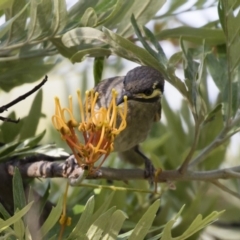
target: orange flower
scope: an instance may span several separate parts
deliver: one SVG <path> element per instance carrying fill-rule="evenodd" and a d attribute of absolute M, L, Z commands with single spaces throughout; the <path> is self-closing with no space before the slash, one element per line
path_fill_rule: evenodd
<path fill-rule="evenodd" d="M 95 162 L 101 159 L 101 161 L 97 168 L 99 168 L 113 149 L 114 139 L 126 126 L 127 104 L 127 96 L 124 97 L 124 103 L 123 107 L 116 105 L 117 92 L 113 88 L 112 93 L 112 98 L 108 108 L 102 107 L 100 109 L 96 108 L 96 104 L 99 94 L 93 90 L 89 91 L 86 91 L 86 100 L 84 105 L 82 102 L 80 92 L 79 90 L 77 91 L 79 108 L 82 122 L 78 123 L 73 114 L 72 96 L 69 96 L 69 108 L 62 108 L 60 104 L 59 98 L 55 97 L 55 113 L 52 118 L 53 125 L 61 134 L 62 138 L 67 142 L 80 166 L 88 166 L 90 170 L 93 168 Z M 76 128 L 83 135 L 83 141 L 79 140 L 79 139 L 75 132 Z M 66 113 L 68 114 L 68 118 L 65 117 Z"/>

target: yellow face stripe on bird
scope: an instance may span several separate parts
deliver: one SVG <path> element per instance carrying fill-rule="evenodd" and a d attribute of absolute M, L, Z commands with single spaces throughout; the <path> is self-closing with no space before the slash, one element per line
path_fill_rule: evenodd
<path fill-rule="evenodd" d="M 160 89 L 154 89 L 152 93 L 149 95 L 147 95 L 143 93 L 139 93 L 134 95 L 134 97 L 139 98 L 145 99 L 149 99 L 157 97 L 161 97 L 162 95 L 162 93 Z"/>
<path fill-rule="evenodd" d="M 86 100 L 84 105 L 81 99 L 80 91 L 77 91 L 78 98 L 79 110 L 81 116 L 81 120 L 79 123 L 75 118 L 73 112 L 72 96 L 69 96 L 69 108 L 62 108 L 58 97 L 55 97 L 55 113 L 52 117 L 52 121 L 54 126 L 60 133 L 63 140 L 65 140 L 71 149 L 77 161 L 80 166 L 87 166 L 90 171 L 93 167 L 95 162 L 102 159 L 98 167 L 99 168 L 105 160 L 108 155 L 114 148 L 113 144 L 116 137 L 120 132 L 126 128 L 127 104 L 127 98 L 125 95 L 123 106 L 119 107 L 116 104 L 117 91 L 113 89 L 112 92 L 112 98 L 108 108 L 102 107 L 100 109 L 96 109 L 96 104 L 99 94 L 93 91 L 86 91 Z M 75 131 L 76 127 L 83 137 L 83 141 L 80 141 Z M 118 125 L 117 122 L 117 117 L 118 119 Z"/>

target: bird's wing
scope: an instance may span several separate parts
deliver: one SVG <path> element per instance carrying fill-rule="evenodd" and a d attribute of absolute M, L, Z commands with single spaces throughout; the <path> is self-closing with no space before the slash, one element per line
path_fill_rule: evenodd
<path fill-rule="evenodd" d="M 118 92 L 118 96 L 120 96 L 123 89 L 123 82 L 124 76 L 118 76 L 110 78 L 101 81 L 94 89 L 94 91 L 99 93 L 98 102 L 97 100 L 98 107 L 108 107 L 109 104 L 111 100 L 112 89 L 114 89 Z"/>

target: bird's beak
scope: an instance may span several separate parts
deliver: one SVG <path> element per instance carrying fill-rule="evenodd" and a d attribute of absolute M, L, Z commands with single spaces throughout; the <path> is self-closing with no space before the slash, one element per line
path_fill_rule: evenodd
<path fill-rule="evenodd" d="M 118 98 L 117 102 L 117 106 L 124 102 L 124 96 L 128 96 L 127 97 L 128 100 L 132 98 L 130 93 L 126 91 L 125 90 L 119 98 Z"/>

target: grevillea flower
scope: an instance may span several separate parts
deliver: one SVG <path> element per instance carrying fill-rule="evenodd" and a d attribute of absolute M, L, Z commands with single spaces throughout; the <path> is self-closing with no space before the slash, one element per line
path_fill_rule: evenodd
<path fill-rule="evenodd" d="M 80 166 L 88 166 L 88 170 L 92 170 L 95 162 L 101 159 L 101 161 L 98 165 L 99 168 L 113 149 L 114 140 L 119 133 L 126 128 L 127 102 L 127 98 L 125 95 L 123 106 L 117 106 L 116 103 L 117 92 L 113 88 L 112 93 L 112 98 L 108 108 L 103 107 L 99 108 L 96 107 L 96 103 L 98 98 L 98 92 L 90 91 L 86 91 L 86 100 L 83 105 L 79 89 L 77 92 L 79 108 L 81 117 L 81 121 L 79 123 L 75 118 L 73 112 L 72 96 L 69 96 L 69 108 L 62 108 L 58 97 L 55 97 L 55 113 L 52 118 L 53 125 L 61 134 L 63 140 L 65 140 L 71 149 L 77 161 Z M 78 131 L 82 134 L 82 141 L 78 136 Z"/>

